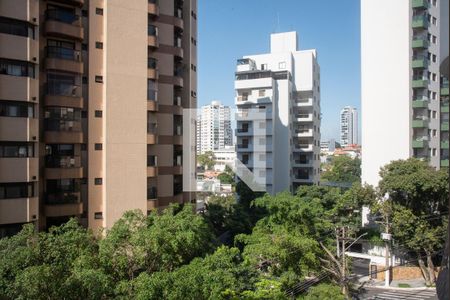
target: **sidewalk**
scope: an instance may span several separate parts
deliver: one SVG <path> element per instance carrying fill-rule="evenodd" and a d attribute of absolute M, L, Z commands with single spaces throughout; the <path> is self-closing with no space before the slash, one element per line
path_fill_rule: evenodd
<path fill-rule="evenodd" d="M 422 289 L 435 289 L 435 287 L 428 287 L 425 285 L 425 281 L 421 278 L 417 279 L 407 280 L 392 280 L 389 287 L 385 287 L 385 282 L 383 281 L 366 280 L 366 282 L 365 286 L 368 287 L 378 288 L 391 289 L 417 290 Z M 404 285 L 403 287 L 399 286 L 399 284 Z"/>

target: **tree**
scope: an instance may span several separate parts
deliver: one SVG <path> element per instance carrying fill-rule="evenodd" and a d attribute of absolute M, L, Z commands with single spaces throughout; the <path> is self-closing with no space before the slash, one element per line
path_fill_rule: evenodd
<path fill-rule="evenodd" d="M 382 168 L 380 172 L 381 179 L 379 184 L 380 194 L 385 200 L 377 209 L 385 219 L 390 218 L 392 223 L 392 233 L 395 241 L 408 250 L 414 252 L 418 258 L 419 266 L 428 285 L 433 284 L 435 280 L 433 257 L 433 253 L 442 247 L 445 236 L 446 219 L 441 216 L 446 210 L 446 203 L 448 195 L 448 171 L 443 169 L 438 171 L 423 161 L 411 157 L 411 159 L 394 161 Z M 422 258 L 426 256 L 426 263 Z"/>
<path fill-rule="evenodd" d="M 335 285 L 324 283 L 323 283 L 309 289 L 306 296 L 305 296 L 299 299 L 306 300 L 343 300 L 345 299 L 344 295 L 341 294 L 340 291 L 339 287 Z"/>
<path fill-rule="evenodd" d="M 211 299 L 229 299 L 238 295 L 242 292 L 247 290 L 251 290 L 257 279 L 257 273 L 247 264 L 243 260 L 237 248 L 230 248 L 222 246 L 217 249 L 214 253 L 203 258 L 196 258 L 187 265 L 185 265 L 171 272 L 159 272 L 151 275 L 147 273 L 143 273 L 131 282 L 133 293 L 130 298 L 143 299 L 190 299 L 194 300 Z"/>
<path fill-rule="evenodd" d="M 180 266 L 188 263 L 197 256 L 202 256 L 213 249 L 213 235 L 208 225 L 202 217 L 194 213 L 192 206 L 187 205 L 183 207 L 172 206 L 159 215 L 155 211 L 148 217 L 144 216 L 141 211 L 134 211 L 128 212 L 119 220 L 115 224 L 100 243 L 99 254 L 101 263 L 112 276 L 116 282 L 132 280 L 144 271 L 150 273 L 160 271 L 169 272 Z"/>
<path fill-rule="evenodd" d="M 204 167 L 206 171 L 207 170 L 212 169 L 215 163 L 215 157 L 214 152 L 210 151 L 206 151 L 206 152 L 197 156 L 197 161 L 199 165 Z"/>
<path fill-rule="evenodd" d="M 324 181 L 343 183 L 352 183 L 361 181 L 361 160 L 358 158 L 352 158 L 343 154 L 342 156 L 333 156 L 331 160 L 330 167 L 326 171 L 321 174 L 321 180 Z"/>

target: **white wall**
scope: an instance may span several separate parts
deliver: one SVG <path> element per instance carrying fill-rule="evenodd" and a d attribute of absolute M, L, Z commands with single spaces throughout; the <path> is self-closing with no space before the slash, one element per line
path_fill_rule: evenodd
<path fill-rule="evenodd" d="M 410 15 L 409 0 L 361 0 L 361 52 L 362 116 L 362 181 L 377 186 L 379 179 L 378 174 L 380 167 L 393 160 L 409 158 L 410 154 L 410 95 Z"/>

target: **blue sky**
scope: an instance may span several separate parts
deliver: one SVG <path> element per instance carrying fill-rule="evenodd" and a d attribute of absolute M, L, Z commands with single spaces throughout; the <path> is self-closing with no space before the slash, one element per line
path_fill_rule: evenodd
<path fill-rule="evenodd" d="M 321 68 L 322 140 L 339 137 L 339 112 L 345 106 L 350 105 L 360 109 L 360 0 L 198 0 L 198 78 L 198 104 L 204 105 L 215 99 L 221 100 L 224 104 L 234 107 L 234 92 L 233 85 L 236 60 L 242 56 L 269 52 L 270 34 L 275 32 L 298 31 L 300 49 L 317 49 Z"/>

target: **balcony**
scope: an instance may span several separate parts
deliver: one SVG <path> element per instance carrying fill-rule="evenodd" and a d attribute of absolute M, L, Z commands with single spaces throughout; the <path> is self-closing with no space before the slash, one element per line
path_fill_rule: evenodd
<path fill-rule="evenodd" d="M 156 59 L 152 58 L 148 58 L 148 78 L 150 79 L 157 80 L 158 78 L 159 73 L 158 70 L 158 63 Z"/>
<path fill-rule="evenodd" d="M 157 198 L 157 188 L 155 187 L 151 187 L 147 189 L 147 200 L 156 200 Z"/>
<path fill-rule="evenodd" d="M 79 156 L 46 156 L 46 164 L 45 175 L 46 179 L 55 179 L 83 178 L 83 169 L 81 166 L 81 160 Z"/>
<path fill-rule="evenodd" d="M 73 49 L 64 48 L 60 47 L 50 47 L 50 46 L 46 48 L 47 53 L 46 64 L 46 70 L 57 70 L 81 74 L 83 73 L 83 64 L 81 61 L 81 52 Z"/>
<path fill-rule="evenodd" d="M 441 167 L 449 167 L 449 160 L 447 159 L 443 160 L 442 159 L 440 163 Z"/>
<path fill-rule="evenodd" d="M 69 38 L 73 38 L 79 40 L 84 40 L 84 32 L 81 26 L 80 17 L 72 13 L 66 11 L 55 9 L 50 9 L 46 11 L 45 34 L 50 35 Z"/>
<path fill-rule="evenodd" d="M 149 0 L 148 3 L 148 13 L 153 16 L 159 16 L 159 1 L 155 0 Z"/>
<path fill-rule="evenodd" d="M 38 168 L 38 158 L 30 157 L 29 158 L 25 157 L 15 158 L 17 157 L 8 158 L 10 157 L 2 157 L 0 160 L 0 182 L 29 182 L 36 181 L 38 177 L 39 173 Z"/>
<path fill-rule="evenodd" d="M 427 139 L 417 139 L 412 141 L 412 148 L 416 148 L 414 149 L 421 148 L 419 149 L 427 147 L 428 144 Z"/>
<path fill-rule="evenodd" d="M 313 98 L 306 98 L 304 99 L 296 99 L 294 102 L 294 106 L 299 107 L 305 107 L 312 106 L 313 104 Z"/>
<path fill-rule="evenodd" d="M 428 85 L 428 80 L 426 79 L 413 79 L 412 82 L 412 88 L 426 88 Z"/>
<path fill-rule="evenodd" d="M 419 68 L 427 68 L 428 66 L 428 59 L 424 57 L 414 57 L 412 60 L 412 68 L 416 69 Z"/>
<path fill-rule="evenodd" d="M 76 85 L 72 83 L 61 80 L 61 81 L 56 80 L 52 80 L 47 83 L 45 96 L 44 101 L 46 106 L 70 107 L 75 108 L 83 108 L 83 103 L 82 90 L 81 86 Z"/>
<path fill-rule="evenodd" d="M 303 137 L 313 137 L 313 129 L 295 129 L 294 132 L 294 136 Z"/>
<path fill-rule="evenodd" d="M 153 25 L 148 25 L 148 46 L 151 47 L 155 48 L 159 47 L 158 34 L 158 27 L 157 27 Z"/>
<path fill-rule="evenodd" d="M 440 148 L 443 149 L 449 149 L 449 142 L 448 140 L 446 141 L 441 141 L 441 143 Z"/>
<path fill-rule="evenodd" d="M 48 205 L 74 204 L 80 202 L 80 197 L 79 186 L 73 186 L 69 188 L 71 190 L 62 191 L 62 190 L 46 194 L 45 197 L 45 204 Z"/>
<path fill-rule="evenodd" d="M 449 113 L 449 104 L 448 102 L 446 103 L 441 103 L 441 112 L 444 113 Z"/>
<path fill-rule="evenodd" d="M 38 119 L 32 118 L 3 117 L 0 117 L 0 140 L 9 141 L 38 141 L 39 137 L 39 123 Z"/>
<path fill-rule="evenodd" d="M 313 114 L 311 113 L 300 113 L 298 114 L 297 114 L 293 117 L 295 118 L 297 122 L 312 122 L 313 120 Z"/>
<path fill-rule="evenodd" d="M 311 144 L 295 144 L 294 147 L 293 151 L 296 152 L 309 152 L 313 151 L 313 145 Z"/>
<path fill-rule="evenodd" d="M 428 42 L 426 38 L 417 38 L 412 40 L 412 48 L 415 49 L 423 49 L 428 48 Z"/>
<path fill-rule="evenodd" d="M 412 103 L 412 108 L 427 108 L 429 103 L 429 101 L 427 100 L 413 100 Z"/>
<path fill-rule="evenodd" d="M 425 9 L 429 7 L 429 3 L 428 0 L 412 0 L 412 8 L 415 9 Z"/>
<path fill-rule="evenodd" d="M 39 95 L 38 80 L 33 78 L 28 77 L 24 77 L 12 76 L 0 74 L 0 99 L 19 99 L 25 101 L 36 101 Z"/>
<path fill-rule="evenodd" d="M 31 197 L 27 198 L 2 199 L 0 202 L 0 224 L 5 224 L 26 223 L 31 222 L 37 220 L 39 214 L 38 205 L 39 201 L 37 197 Z"/>
<path fill-rule="evenodd" d="M 441 130 L 444 131 L 449 131 L 449 122 L 447 121 L 445 121 L 441 123 Z"/>
<path fill-rule="evenodd" d="M 412 128 L 424 128 L 428 127 L 428 120 L 424 119 L 414 119 L 416 120 L 412 120 Z"/>
<path fill-rule="evenodd" d="M 44 208 L 44 213 L 46 217 L 53 217 L 72 216 L 81 215 L 83 212 L 83 203 L 79 202 L 81 203 L 62 204 L 54 205 L 45 205 Z"/>
<path fill-rule="evenodd" d="M 420 28 L 425 29 L 428 27 L 428 21 L 427 16 L 423 15 L 417 15 L 419 16 L 414 16 L 412 19 L 412 28 L 416 29 Z"/>
<path fill-rule="evenodd" d="M 311 160 L 298 160 L 298 159 L 293 161 L 293 167 L 312 167 L 313 165 L 313 161 Z"/>
<path fill-rule="evenodd" d="M 443 96 L 449 96 L 449 87 L 444 87 L 440 89 L 440 95 Z"/>

